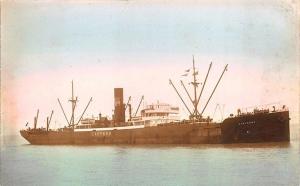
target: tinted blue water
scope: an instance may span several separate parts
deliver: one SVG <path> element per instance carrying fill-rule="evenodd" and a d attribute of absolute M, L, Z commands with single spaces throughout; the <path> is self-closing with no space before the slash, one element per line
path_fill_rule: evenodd
<path fill-rule="evenodd" d="M 246 185 L 299 185 L 300 181 L 300 152 L 299 143 L 295 141 L 289 144 L 285 143 L 252 144 L 240 145 L 204 145 L 182 146 L 70 146 L 38 146 L 30 145 L 25 141 L 19 137 L 11 137 L 2 142 L 1 153 L 1 185 L 113 185 Z"/>

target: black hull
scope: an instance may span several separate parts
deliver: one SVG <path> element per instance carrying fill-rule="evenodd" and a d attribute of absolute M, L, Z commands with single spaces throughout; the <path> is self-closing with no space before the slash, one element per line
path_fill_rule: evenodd
<path fill-rule="evenodd" d="M 268 142 L 279 142 L 290 141 L 289 124 L 289 111 L 283 111 L 281 112 L 260 113 L 253 115 L 247 115 L 239 116 L 231 118 L 228 118 L 224 120 L 221 126 L 222 132 L 222 143 L 245 143 Z"/>
<path fill-rule="evenodd" d="M 283 112 L 264 113 L 240 116 L 225 119 L 222 123 L 217 124 L 205 123 L 194 123 L 166 124 L 158 126 L 135 129 L 117 130 L 112 130 L 107 132 L 101 131 L 91 131 L 73 132 L 72 130 L 58 131 L 52 131 L 24 130 L 20 131 L 21 135 L 31 144 L 46 145 L 58 145 L 79 144 L 84 145 L 107 144 L 215 144 L 238 143 L 274 142 L 284 142 L 290 140 L 289 127 L 289 111 L 281 111 Z"/>

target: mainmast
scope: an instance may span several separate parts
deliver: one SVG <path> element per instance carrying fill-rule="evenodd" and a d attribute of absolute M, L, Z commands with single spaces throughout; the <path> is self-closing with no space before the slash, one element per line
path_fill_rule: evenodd
<path fill-rule="evenodd" d="M 197 80 L 198 71 L 196 71 L 195 64 L 194 56 L 193 55 L 193 60 L 192 73 L 193 79 L 191 83 L 189 84 L 192 84 L 194 91 L 194 99 L 193 99 L 187 90 L 182 80 L 181 81 L 181 85 L 182 85 L 190 100 L 194 108 L 193 112 L 191 112 L 191 111 L 187 105 L 171 80 L 169 80 L 170 83 L 188 111 L 189 111 L 190 115 L 190 119 L 192 119 L 201 120 L 202 116 L 214 93 L 219 84 L 219 83 L 223 76 L 226 70 L 227 70 L 228 64 L 225 67 L 215 86 L 203 109 L 202 112 L 200 112 L 198 111 L 198 107 L 200 100 L 202 94 L 208 77 L 212 64 L 211 62 L 210 65 L 200 92 L 200 94 L 198 97 L 197 93 L 197 89 L 199 84 Z M 181 76 L 187 76 L 189 71 L 192 69 L 189 69 L 184 72 L 187 72 L 183 75 Z"/>
<path fill-rule="evenodd" d="M 72 96 L 70 100 L 69 100 L 72 104 L 72 110 L 70 124 L 74 130 L 74 125 L 75 127 L 74 122 L 74 111 L 76 106 L 77 100 L 77 96 L 75 100 L 74 96 L 74 92 L 73 81 L 72 79 Z"/>
<path fill-rule="evenodd" d="M 193 103 L 194 107 L 194 111 L 193 113 L 194 117 L 198 118 L 197 117 L 197 104 L 198 106 L 197 101 L 197 87 L 199 83 L 197 82 L 196 75 L 199 73 L 195 71 L 195 66 L 194 55 L 193 57 L 193 80 L 192 84 L 194 88 L 194 99 Z"/>

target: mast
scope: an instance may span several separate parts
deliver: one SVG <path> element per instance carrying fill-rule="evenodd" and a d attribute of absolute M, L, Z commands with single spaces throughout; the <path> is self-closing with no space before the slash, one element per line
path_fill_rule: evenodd
<path fill-rule="evenodd" d="M 197 76 L 198 72 L 197 73 L 195 67 L 194 54 L 193 56 L 193 75 L 193 81 L 190 83 L 193 85 L 194 89 L 194 100 L 192 99 L 185 86 L 183 82 L 184 81 L 181 81 L 181 85 L 182 85 L 189 98 L 193 105 L 194 109 L 192 112 L 191 112 L 183 99 L 174 85 L 170 79 L 169 78 L 169 82 L 172 86 L 183 103 L 186 108 L 190 114 L 190 118 L 197 118 L 199 111 L 198 113 L 197 104 L 197 87 L 199 83 L 197 81 L 196 74 Z"/>
<path fill-rule="evenodd" d="M 197 96 L 197 88 L 199 84 L 197 81 L 197 76 L 199 71 L 196 71 L 195 64 L 194 55 L 193 58 L 193 64 L 192 69 L 193 75 L 192 73 L 193 79 L 191 83 L 194 89 L 194 99 L 192 99 L 192 97 L 187 90 L 182 80 L 181 83 L 181 84 L 183 87 L 194 107 L 193 113 L 191 112 L 183 99 L 174 85 L 170 79 L 169 80 L 170 83 L 179 97 L 190 114 L 190 118 L 195 120 L 196 119 L 201 119 L 202 117 L 202 115 L 210 101 L 215 91 L 219 84 L 219 83 L 223 76 L 226 70 L 227 70 L 228 64 L 225 67 L 214 88 L 210 95 L 210 96 L 207 101 L 203 108 L 202 112 L 199 112 L 198 107 L 200 100 L 202 94 L 205 86 L 212 66 L 212 61 L 210 64 L 207 72 L 205 78 L 203 85 L 201 89 L 200 94 L 201 95 Z M 185 71 L 188 72 L 191 70 L 189 69 Z M 187 76 L 187 74 L 185 74 L 181 76 Z"/>
<path fill-rule="evenodd" d="M 71 102 L 72 110 L 70 121 L 70 123 L 66 115 L 61 103 L 59 99 L 58 98 L 58 102 L 60 106 L 65 118 L 67 122 L 69 127 L 71 126 L 74 132 L 75 125 L 79 125 L 78 124 L 81 120 L 91 101 L 92 101 L 92 96 L 90 99 L 81 116 L 80 117 L 80 118 L 76 124 L 75 123 L 75 119 L 74 115 L 76 114 L 74 114 L 75 108 L 78 100 L 77 96 L 75 99 L 74 95 L 74 91 L 73 80 L 72 81 L 72 96 L 70 100 L 69 101 Z M 51 120 L 52 115 L 52 113 L 49 121 L 49 125 Z"/>
<path fill-rule="evenodd" d="M 72 79 L 72 96 L 70 100 L 69 100 L 72 104 L 72 110 L 70 124 L 72 127 L 74 131 L 74 125 L 75 127 L 74 122 L 74 112 L 77 100 L 77 96 L 75 100 L 74 96 L 74 92 L 73 81 Z"/>
<path fill-rule="evenodd" d="M 193 57 L 193 83 L 192 83 L 194 87 L 194 103 L 193 101 L 194 105 L 194 114 L 196 118 L 197 116 L 197 87 L 198 85 L 196 79 L 195 64 L 194 59 L 194 55 Z"/>
<path fill-rule="evenodd" d="M 72 104 L 72 118 L 71 123 L 74 128 L 74 108 L 75 104 L 74 99 L 74 93 L 73 80 L 72 81 L 72 96 L 71 100 Z"/>

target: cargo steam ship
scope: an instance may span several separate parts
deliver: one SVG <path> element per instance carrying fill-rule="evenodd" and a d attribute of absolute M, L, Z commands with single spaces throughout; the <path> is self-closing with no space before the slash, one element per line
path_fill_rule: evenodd
<path fill-rule="evenodd" d="M 74 96 L 73 85 L 72 81 L 72 96 L 70 100 L 72 107 L 71 119 L 68 119 L 59 99 L 58 102 L 61 108 L 67 123 L 67 127 L 56 129 L 49 129 L 53 112 L 51 112 L 51 116 L 47 117 L 46 128 L 36 128 L 37 124 L 39 111 L 34 119 L 34 126 L 20 131 L 21 135 L 31 144 L 46 145 L 71 144 L 83 144 L 87 145 L 94 144 L 213 144 L 236 143 L 271 142 L 290 141 L 289 126 L 289 112 L 286 106 L 271 106 L 271 108 L 255 108 L 250 112 L 243 112 L 239 108 L 236 115 L 232 114 L 221 122 L 215 122 L 209 117 L 203 117 L 204 112 L 227 68 L 228 65 L 226 65 L 202 111 L 200 112 L 198 108 L 199 102 L 207 80 L 212 64 L 211 62 L 199 95 L 196 93 L 199 84 L 197 78 L 198 73 L 193 58 L 193 68 L 186 70 L 185 77 L 188 73 L 192 73 L 192 82 L 190 83 L 194 89 L 194 100 L 187 90 L 183 81 L 181 83 L 193 106 L 192 110 L 188 107 L 186 102 L 170 79 L 169 82 L 172 86 L 190 115 L 187 120 L 180 120 L 178 107 L 174 107 L 168 104 L 160 103 L 149 105 L 142 109 L 138 117 L 137 114 L 144 96 L 141 100 L 133 116 L 129 97 L 127 104 L 124 104 L 123 97 L 123 88 L 114 88 L 114 113 L 112 119 L 105 118 L 101 114 L 96 118 L 82 118 L 92 100 L 90 99 L 79 120 L 75 123 L 74 111 L 76 107 L 77 100 Z M 125 119 L 125 113 L 128 109 L 129 117 L 127 121 Z"/>

